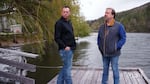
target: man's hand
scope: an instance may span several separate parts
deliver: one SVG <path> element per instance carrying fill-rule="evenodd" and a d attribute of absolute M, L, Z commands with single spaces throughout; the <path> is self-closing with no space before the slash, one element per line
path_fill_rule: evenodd
<path fill-rule="evenodd" d="M 68 45 L 66 48 L 65 46 L 65 50 L 68 50 L 66 51 L 70 50 L 70 48 Z"/>

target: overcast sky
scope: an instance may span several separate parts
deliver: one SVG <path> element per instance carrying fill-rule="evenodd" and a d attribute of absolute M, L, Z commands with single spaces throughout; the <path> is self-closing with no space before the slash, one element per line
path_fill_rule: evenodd
<path fill-rule="evenodd" d="M 85 16 L 85 19 L 88 20 L 92 20 L 97 19 L 103 16 L 106 8 L 109 7 L 111 7 L 115 9 L 117 13 L 118 12 L 128 10 L 139 6 L 144 4 L 150 2 L 150 0 L 78 0 L 80 4 L 80 11 L 82 16 Z"/>

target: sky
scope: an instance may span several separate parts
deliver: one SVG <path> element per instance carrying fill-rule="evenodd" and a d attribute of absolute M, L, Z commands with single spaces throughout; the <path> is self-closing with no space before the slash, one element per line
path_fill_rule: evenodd
<path fill-rule="evenodd" d="M 150 2 L 150 0 L 78 0 L 80 5 L 80 14 L 85 17 L 86 20 L 92 20 L 97 19 L 103 16 L 104 16 L 105 10 L 106 8 L 110 7 L 114 8 L 116 12 L 119 12 L 128 10 L 142 5 L 146 3 Z"/>

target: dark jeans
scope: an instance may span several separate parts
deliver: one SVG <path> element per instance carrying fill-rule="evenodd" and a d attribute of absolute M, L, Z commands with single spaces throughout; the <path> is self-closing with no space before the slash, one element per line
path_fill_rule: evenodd
<path fill-rule="evenodd" d="M 72 66 L 73 52 L 72 50 L 67 51 L 63 50 L 60 50 L 59 53 L 63 62 L 63 66 L 60 72 L 59 71 L 59 75 L 57 79 L 57 84 L 72 84 L 71 71 Z"/>
<path fill-rule="evenodd" d="M 102 84 L 108 84 L 109 70 L 109 65 L 111 62 L 111 65 L 113 72 L 114 84 L 119 84 L 119 73 L 118 64 L 119 56 L 108 57 L 104 57 L 103 55 L 102 59 L 103 57 L 103 71 Z"/>

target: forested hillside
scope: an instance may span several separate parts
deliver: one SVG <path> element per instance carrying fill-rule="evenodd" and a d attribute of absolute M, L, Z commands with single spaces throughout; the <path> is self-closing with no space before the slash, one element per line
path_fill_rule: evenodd
<path fill-rule="evenodd" d="M 123 23 L 125 27 L 127 32 L 150 32 L 150 3 L 148 3 L 144 5 L 130 10 L 118 13 L 117 12 L 116 18 L 117 20 Z M 93 30 L 97 30 L 99 26 L 99 25 L 103 23 L 103 17 L 96 20 L 90 21 L 88 21 L 88 22 L 92 28 Z"/>

